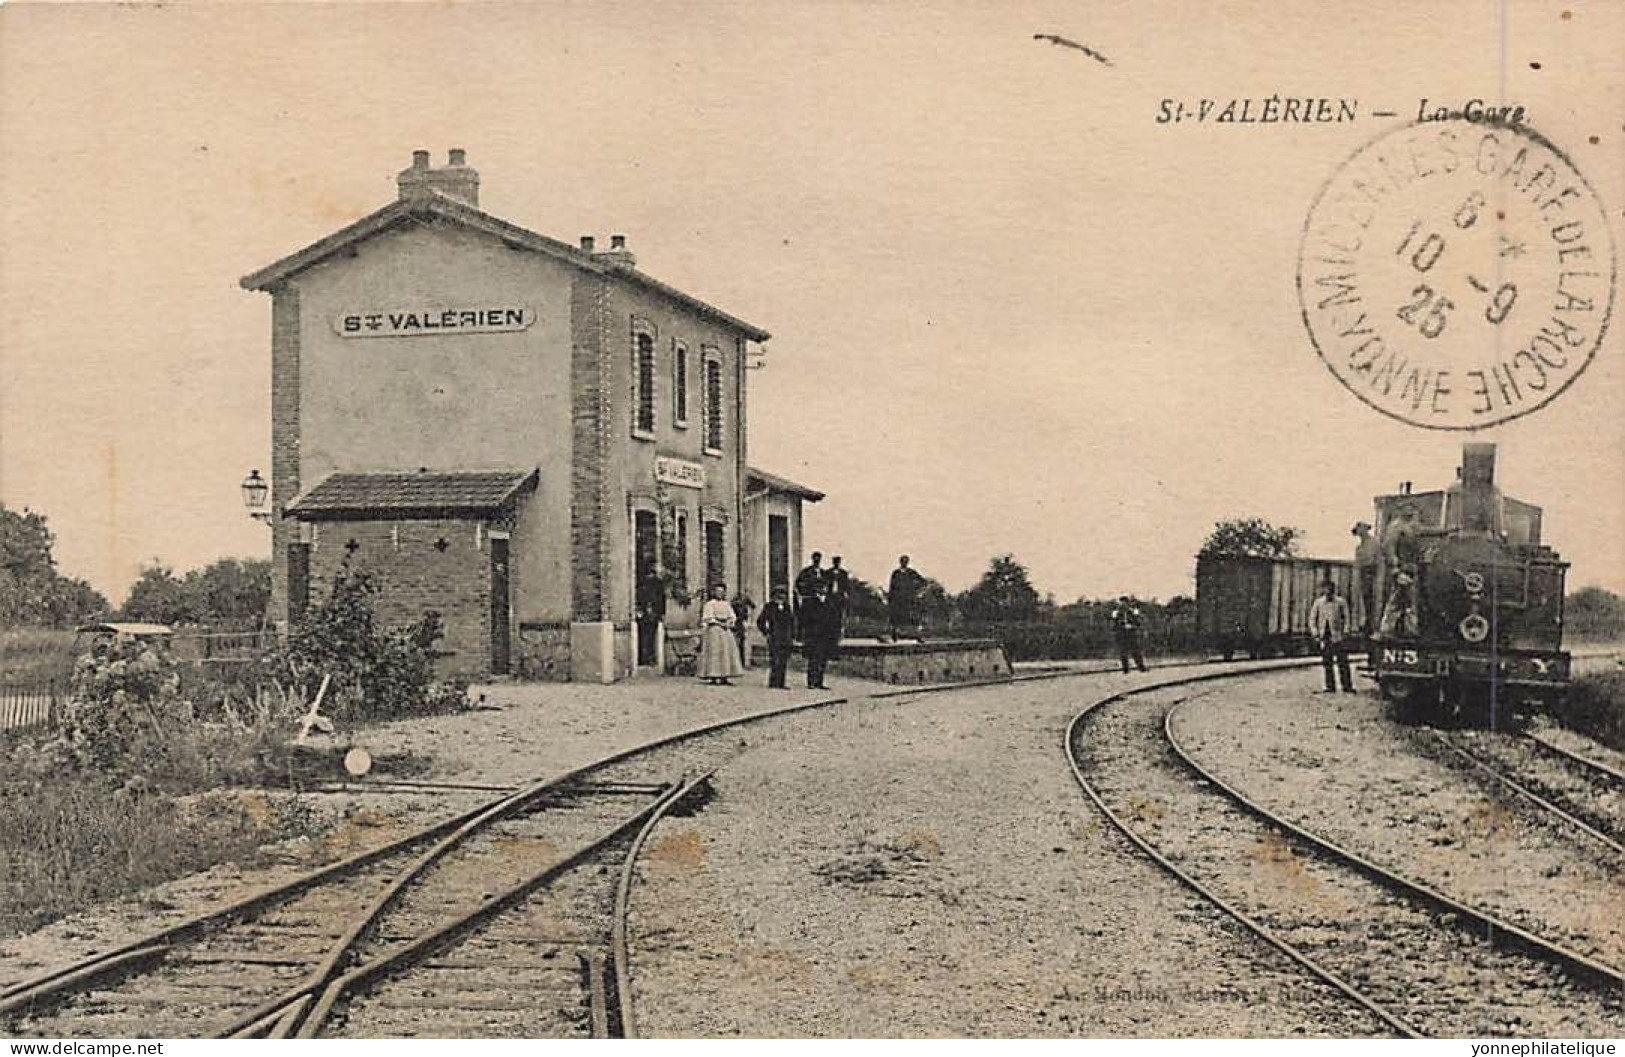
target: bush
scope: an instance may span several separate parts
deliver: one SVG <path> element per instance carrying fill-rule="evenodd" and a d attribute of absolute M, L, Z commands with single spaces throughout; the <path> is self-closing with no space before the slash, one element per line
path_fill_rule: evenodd
<path fill-rule="evenodd" d="M 368 574 L 352 569 L 347 562 L 341 566 L 328 598 L 291 631 L 286 641 L 267 658 L 267 670 L 282 694 L 312 701 L 325 676 L 330 680 L 321 711 L 337 719 L 351 721 L 397 717 L 461 708 L 466 700 L 462 687 L 433 685 L 433 645 L 442 635 L 440 614 L 430 611 L 409 627 L 393 629 L 378 628 L 374 610 L 378 589 Z"/>
<path fill-rule="evenodd" d="M 1615 670 L 1585 675 L 1574 680 L 1567 698 L 1555 711 L 1556 717 L 1561 724 L 1595 739 L 1617 750 L 1625 751 L 1625 671 Z"/>

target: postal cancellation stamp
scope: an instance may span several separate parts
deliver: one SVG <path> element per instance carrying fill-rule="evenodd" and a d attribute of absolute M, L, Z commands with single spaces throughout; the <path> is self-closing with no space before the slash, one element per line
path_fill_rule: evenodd
<path fill-rule="evenodd" d="M 1580 377 L 1604 340 L 1613 305 L 1618 260 L 1604 207 L 1586 179 L 1555 145 L 1519 122 L 1454 119 L 1422 120 L 1388 132 L 1361 148 L 1335 171 L 1315 199 L 1303 229 L 1296 279 L 1303 320 L 1316 351 L 1334 376 L 1356 397 L 1382 413 L 1421 428 L 1477 431 L 1545 407 Z"/>

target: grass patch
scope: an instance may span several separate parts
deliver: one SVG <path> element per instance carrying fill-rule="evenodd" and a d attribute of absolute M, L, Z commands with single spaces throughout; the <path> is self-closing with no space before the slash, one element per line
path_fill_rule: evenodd
<path fill-rule="evenodd" d="M 17 686 L 24 685 L 41 685 L 54 681 L 66 686 L 76 658 L 75 645 L 76 635 L 75 631 L 43 628 L 17 627 L 0 630 L 0 684 Z"/>
<path fill-rule="evenodd" d="M 111 781 L 78 774 L 70 779 L 49 779 L 32 782 L 7 781 L 0 792 L 0 936 L 20 935 L 82 908 L 226 862 L 253 865 L 265 843 L 310 833 L 313 824 L 307 808 L 295 799 L 212 794 L 183 800 L 161 795 L 135 793 Z"/>
<path fill-rule="evenodd" d="M 1616 669 L 1588 674 L 1575 679 L 1565 701 L 1555 709 L 1555 717 L 1560 724 L 1590 737 L 1616 750 L 1625 751 L 1625 670 Z"/>

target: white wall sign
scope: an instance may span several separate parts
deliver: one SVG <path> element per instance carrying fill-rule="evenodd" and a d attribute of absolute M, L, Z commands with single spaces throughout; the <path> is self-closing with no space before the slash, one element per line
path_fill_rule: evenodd
<path fill-rule="evenodd" d="M 677 458 L 665 456 L 657 456 L 655 466 L 655 475 L 658 482 L 689 488 L 702 489 L 705 485 L 705 467 L 701 464 Z"/>
<path fill-rule="evenodd" d="M 522 331 L 535 323 L 536 315 L 534 308 L 522 305 L 482 305 L 443 308 L 428 306 L 394 309 L 372 309 L 343 312 L 333 317 L 333 329 L 342 337 L 351 338 L 420 336 L 439 334 L 474 334 Z"/>

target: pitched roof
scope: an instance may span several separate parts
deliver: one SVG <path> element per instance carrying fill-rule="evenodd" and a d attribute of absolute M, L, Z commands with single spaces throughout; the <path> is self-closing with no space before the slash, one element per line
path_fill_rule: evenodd
<path fill-rule="evenodd" d="M 302 520 L 332 519 L 348 515 L 364 515 L 376 518 L 402 518 L 414 516 L 476 516 L 495 513 L 508 506 L 522 489 L 536 485 L 538 473 L 537 469 L 472 472 L 405 472 L 337 473 L 328 476 L 288 505 L 287 512 Z"/>
<path fill-rule="evenodd" d="M 759 486 L 758 490 L 790 494 L 811 502 L 818 502 L 825 498 L 825 493 L 818 491 L 785 478 L 754 468 L 749 468 L 747 472 L 747 488 Z"/>
<path fill-rule="evenodd" d="M 438 191 L 424 190 L 397 201 L 239 280 L 242 287 L 251 290 L 267 290 L 294 275 L 382 232 L 423 219 L 440 219 L 497 237 L 511 248 L 541 253 L 595 274 L 608 274 L 627 280 L 677 302 L 703 316 L 739 330 L 752 341 L 765 342 L 771 334 L 712 305 L 648 276 L 629 265 L 601 258 L 568 244 L 495 217 Z"/>

